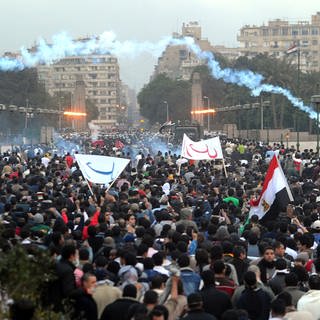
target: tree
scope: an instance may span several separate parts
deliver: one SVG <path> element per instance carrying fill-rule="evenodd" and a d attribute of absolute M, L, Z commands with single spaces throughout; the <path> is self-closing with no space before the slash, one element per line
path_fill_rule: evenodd
<path fill-rule="evenodd" d="M 45 90 L 45 87 L 39 81 L 36 69 L 27 69 L 17 72 L 0 72 L 0 104 L 10 105 L 12 104 L 21 107 L 43 108 L 48 109 L 57 108 L 55 101 Z M 21 133 L 25 126 L 26 113 L 12 112 L 3 111 L 0 120 L 0 124 L 2 132 L 10 129 L 11 134 L 17 133 Z M 57 119 L 51 116 L 46 115 L 34 114 L 35 121 L 30 120 L 33 128 L 40 128 L 42 124 L 52 125 L 56 124 Z"/>
<path fill-rule="evenodd" d="M 55 279 L 53 262 L 46 251 L 35 247 L 29 247 L 27 252 L 26 247 L 19 245 L 15 245 L 9 249 L 9 242 L 3 238 L 1 238 L 2 253 L 0 259 L 0 291 L 1 295 L 0 316 L 1 319 L 6 317 L 8 311 L 6 305 L 7 299 L 11 299 L 14 301 L 19 301 L 23 299 L 31 302 L 36 308 L 36 316 L 40 319 L 61 319 L 58 315 L 54 315 L 50 310 L 46 310 L 42 304 L 42 297 L 49 282 Z"/>
<path fill-rule="evenodd" d="M 179 80 L 172 80 L 164 74 L 160 74 L 142 89 L 138 95 L 138 101 L 140 105 L 140 113 L 149 120 L 151 124 L 158 122 L 162 123 L 166 121 L 167 113 L 167 102 L 170 119 L 175 121 L 178 120 L 190 119 L 191 103 L 190 86 L 190 82 Z"/>

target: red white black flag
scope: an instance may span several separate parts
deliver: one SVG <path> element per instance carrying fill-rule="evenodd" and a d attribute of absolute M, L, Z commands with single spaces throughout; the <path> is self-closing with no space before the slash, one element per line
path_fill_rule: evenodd
<path fill-rule="evenodd" d="M 272 159 L 269 165 L 265 178 L 263 185 L 263 188 L 259 197 L 256 201 L 253 201 L 252 206 L 250 210 L 249 216 L 256 215 L 260 218 L 258 219 L 265 221 L 277 217 L 282 210 L 284 210 L 290 201 L 293 201 L 293 197 L 285 176 L 283 172 L 280 164 L 277 157 L 277 154 L 275 154 Z"/>
<path fill-rule="evenodd" d="M 295 44 L 294 44 L 289 48 L 288 48 L 286 52 L 287 54 L 291 54 L 297 52 L 298 50 L 298 46 Z"/>

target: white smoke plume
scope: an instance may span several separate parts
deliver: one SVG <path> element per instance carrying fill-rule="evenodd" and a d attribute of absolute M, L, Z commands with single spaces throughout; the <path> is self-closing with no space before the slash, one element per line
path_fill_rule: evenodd
<path fill-rule="evenodd" d="M 143 53 L 148 53 L 157 57 L 170 45 L 185 45 L 191 50 L 201 59 L 206 60 L 213 77 L 217 79 L 221 79 L 227 83 L 231 83 L 247 87 L 253 96 L 258 96 L 263 92 L 279 94 L 284 96 L 296 107 L 303 111 L 307 112 L 311 118 L 315 119 L 317 116 L 316 112 L 310 107 L 305 105 L 301 100 L 296 97 L 287 89 L 269 84 L 263 82 L 263 76 L 248 70 L 235 70 L 228 68 L 222 69 L 212 52 L 202 51 L 199 46 L 195 44 L 194 39 L 189 37 L 179 38 L 166 37 L 156 43 L 148 42 L 125 41 L 120 43 L 113 32 L 105 32 L 98 36 L 75 41 L 65 33 L 61 33 L 53 36 L 50 44 L 46 43 L 43 39 L 39 39 L 37 49 L 31 52 L 22 47 L 19 58 L 4 57 L 0 58 L 0 70 L 5 71 L 14 71 L 37 66 L 39 64 L 51 64 L 59 60 L 69 56 L 87 55 L 95 53 L 106 54 L 111 54 L 118 57 L 129 57 L 133 58 Z"/>

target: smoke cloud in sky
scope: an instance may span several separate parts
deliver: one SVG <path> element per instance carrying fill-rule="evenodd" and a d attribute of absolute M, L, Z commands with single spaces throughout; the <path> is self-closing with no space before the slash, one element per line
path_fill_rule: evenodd
<path fill-rule="evenodd" d="M 248 88 L 253 96 L 258 96 L 263 92 L 279 94 L 284 96 L 296 107 L 303 111 L 307 112 L 311 118 L 315 119 L 317 115 L 315 111 L 310 107 L 305 105 L 287 89 L 269 84 L 263 82 L 263 76 L 248 70 L 235 70 L 228 68 L 222 69 L 212 52 L 202 51 L 198 45 L 194 43 L 193 38 L 179 38 L 165 37 L 156 43 L 150 42 L 145 42 L 127 41 L 121 42 L 117 40 L 114 32 L 104 32 L 98 37 L 94 37 L 83 40 L 75 41 L 66 33 L 60 33 L 53 36 L 51 44 L 47 44 L 42 38 L 38 42 L 38 46 L 34 52 L 30 52 L 26 49 L 22 47 L 19 58 L 0 57 L 0 70 L 5 71 L 17 71 L 37 66 L 39 64 L 51 64 L 59 60 L 69 56 L 87 55 L 95 53 L 104 54 L 111 54 L 118 57 L 134 58 L 144 53 L 150 54 L 156 57 L 160 56 L 168 45 L 185 45 L 201 59 L 206 61 L 213 77 L 222 80 L 227 83 L 231 83 Z"/>

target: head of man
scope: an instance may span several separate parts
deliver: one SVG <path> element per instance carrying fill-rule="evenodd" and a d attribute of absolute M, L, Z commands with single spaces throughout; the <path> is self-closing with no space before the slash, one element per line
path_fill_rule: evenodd
<path fill-rule="evenodd" d="M 92 295 L 96 287 L 97 280 L 95 275 L 91 273 L 86 273 L 82 276 L 81 281 L 82 287 L 84 291 L 88 294 Z"/>
<path fill-rule="evenodd" d="M 202 309 L 203 305 L 203 300 L 201 294 L 197 293 L 192 293 L 187 297 L 187 301 L 189 310 L 191 310 Z"/>
<path fill-rule="evenodd" d="M 274 249 L 272 246 L 267 246 L 264 248 L 263 255 L 263 259 L 268 262 L 273 262 L 275 258 L 275 254 Z"/>

